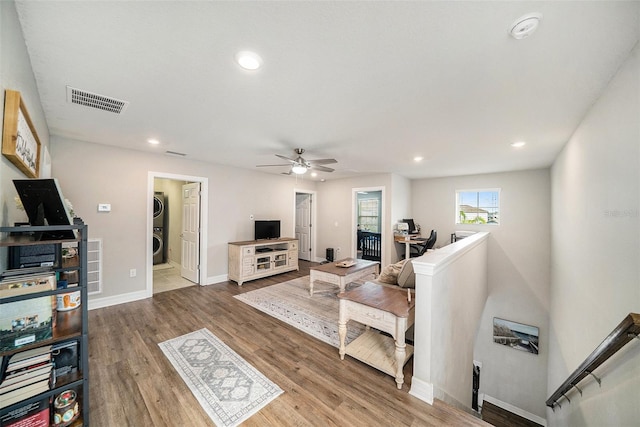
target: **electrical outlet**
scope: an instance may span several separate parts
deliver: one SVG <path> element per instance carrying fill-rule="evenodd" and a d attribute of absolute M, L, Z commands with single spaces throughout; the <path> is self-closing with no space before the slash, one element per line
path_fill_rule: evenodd
<path fill-rule="evenodd" d="M 136 269 L 130 269 L 130 278 L 136 277 L 137 273 Z"/>

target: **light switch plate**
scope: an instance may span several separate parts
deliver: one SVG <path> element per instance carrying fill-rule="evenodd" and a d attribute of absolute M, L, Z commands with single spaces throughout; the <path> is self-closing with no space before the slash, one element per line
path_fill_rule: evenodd
<path fill-rule="evenodd" d="M 110 212 L 111 210 L 111 205 L 109 204 L 98 204 L 98 211 L 101 212 Z"/>

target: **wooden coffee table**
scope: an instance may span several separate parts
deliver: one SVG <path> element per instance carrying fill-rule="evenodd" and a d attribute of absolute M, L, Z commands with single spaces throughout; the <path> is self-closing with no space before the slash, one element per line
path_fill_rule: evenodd
<path fill-rule="evenodd" d="M 341 359 L 347 354 L 387 374 L 395 377 L 397 388 L 401 389 L 404 382 L 403 367 L 413 353 L 413 346 L 405 344 L 405 332 L 415 321 L 415 299 L 408 300 L 406 289 L 395 289 L 372 283 L 366 283 L 361 286 L 339 294 L 340 304 L 338 331 L 340 340 L 339 354 Z M 347 332 L 347 324 L 350 319 L 369 326 L 365 332 L 345 347 L 345 340 Z M 370 327 L 385 332 L 394 337 L 393 339 L 369 328 Z"/>
<path fill-rule="evenodd" d="M 323 264 L 315 267 L 310 267 L 310 296 L 314 293 L 313 289 L 316 282 L 322 282 L 335 285 L 339 287 L 340 292 L 344 291 L 347 284 L 356 280 L 360 279 L 364 280 L 369 279 L 375 279 L 379 273 L 379 262 L 358 259 L 354 265 L 350 267 L 339 267 L 332 263 Z"/>

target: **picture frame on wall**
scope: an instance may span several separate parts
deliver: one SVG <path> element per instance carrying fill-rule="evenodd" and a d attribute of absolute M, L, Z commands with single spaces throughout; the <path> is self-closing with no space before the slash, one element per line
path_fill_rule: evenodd
<path fill-rule="evenodd" d="M 519 350 L 535 354 L 539 354 L 539 328 L 534 326 L 527 325 L 499 318 L 493 317 L 493 339 L 494 343 L 501 344 Z"/>
<path fill-rule="evenodd" d="M 40 174 L 41 143 L 19 91 L 5 90 L 4 123 L 2 137 L 2 154 L 18 168 L 23 173 L 30 178 L 38 178 Z"/>

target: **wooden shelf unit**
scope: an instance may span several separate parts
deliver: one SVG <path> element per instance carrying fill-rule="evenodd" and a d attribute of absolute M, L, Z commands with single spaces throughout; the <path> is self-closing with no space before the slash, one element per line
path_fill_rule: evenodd
<path fill-rule="evenodd" d="M 0 227 L 0 232 L 3 236 L 0 240 L 0 247 L 6 247 L 32 245 L 43 245 L 55 243 L 67 243 L 76 244 L 78 249 L 78 265 L 68 265 L 60 258 L 48 273 L 58 273 L 72 271 L 78 271 L 78 282 L 77 287 L 18 295 L 0 299 L 0 305 L 49 295 L 54 296 L 60 294 L 80 291 L 81 305 L 73 310 L 56 312 L 57 322 L 53 329 L 52 337 L 5 351 L 0 351 L 1 360 L 0 367 L 0 380 L 3 376 L 12 355 L 31 349 L 66 342 L 77 341 L 78 371 L 57 377 L 55 382 L 49 390 L 0 409 L 0 418 L 24 406 L 47 398 L 51 400 L 50 417 L 54 414 L 53 398 L 67 389 L 75 390 L 80 407 L 80 415 L 71 425 L 89 426 L 89 395 L 88 328 L 87 259 L 87 245 L 88 227 L 80 222 L 69 226 Z M 74 230 L 77 234 L 77 238 L 61 239 L 36 239 L 41 233 Z"/>
<path fill-rule="evenodd" d="M 289 271 L 298 270 L 298 240 L 293 238 L 278 238 L 280 239 L 259 240 L 230 242 L 228 245 L 228 272 L 229 280 L 233 280 L 240 286 L 246 281 L 257 279 Z"/>

